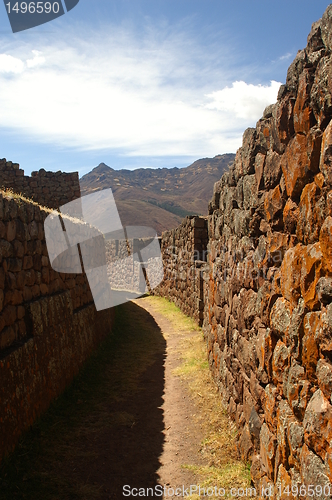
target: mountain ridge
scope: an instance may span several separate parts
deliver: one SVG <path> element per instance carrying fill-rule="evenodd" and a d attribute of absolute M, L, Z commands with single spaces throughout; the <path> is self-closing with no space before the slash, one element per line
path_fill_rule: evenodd
<path fill-rule="evenodd" d="M 217 155 L 213 158 L 203 158 L 197 160 L 187 167 L 181 168 L 176 167 L 155 169 L 149 168 L 141 168 L 133 170 L 115 170 L 102 162 L 80 179 L 81 192 L 82 196 L 104 189 L 111 188 L 115 199 L 121 220 L 124 225 L 145 225 L 154 227 L 159 234 L 166 230 L 176 227 L 186 215 L 208 215 L 208 202 L 209 202 L 214 183 L 219 180 L 232 163 L 236 155 L 231 153 Z"/>

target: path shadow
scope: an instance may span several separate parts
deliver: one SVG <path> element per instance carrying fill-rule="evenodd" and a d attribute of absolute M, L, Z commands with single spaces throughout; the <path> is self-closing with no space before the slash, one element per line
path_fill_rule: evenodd
<path fill-rule="evenodd" d="M 155 338 L 160 344 L 158 351 L 153 354 L 153 361 L 139 377 L 137 389 L 134 393 L 119 402 L 114 402 L 109 405 L 110 412 L 120 416 L 132 415 L 134 419 L 123 425 L 119 424 L 103 430 L 93 444 L 93 448 L 97 448 L 100 453 L 98 461 L 92 463 L 89 472 L 89 480 L 101 485 L 105 491 L 101 494 L 100 499 L 116 499 L 123 498 L 123 488 L 125 484 L 133 488 L 154 488 L 158 483 L 158 476 L 157 471 L 160 466 L 159 458 L 163 450 L 164 436 L 163 410 L 162 409 L 165 378 L 164 371 L 164 363 L 166 355 L 166 342 L 159 327 L 152 316 L 144 309 L 136 304 L 130 302 L 121 306 L 132 318 L 139 317 L 149 329 L 153 330 Z M 155 498 L 150 493 L 149 498 Z"/>
<path fill-rule="evenodd" d="M 125 498 L 123 491 L 124 484 L 134 488 L 154 488 L 158 483 L 158 472 L 164 441 L 163 400 L 165 377 L 166 342 L 159 327 L 152 316 L 143 308 L 131 301 L 116 308 L 116 320 L 111 334 L 99 349 L 92 363 L 89 359 L 83 372 L 45 414 L 22 439 L 14 452 L 0 469 L 0 498 L 6 500 L 20 499 L 35 500 L 105 500 Z M 151 494 L 149 498 L 161 498 Z"/>

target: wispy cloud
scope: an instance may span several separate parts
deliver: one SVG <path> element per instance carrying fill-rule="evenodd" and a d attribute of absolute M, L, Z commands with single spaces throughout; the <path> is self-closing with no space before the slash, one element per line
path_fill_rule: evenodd
<path fill-rule="evenodd" d="M 203 50 L 188 33 L 149 27 L 142 36 L 129 28 L 111 26 L 95 32 L 81 30 L 81 36 L 63 37 L 58 32 L 58 38 L 37 43 L 35 38 L 24 46 L 12 44 L 0 58 L 0 106 L 2 117 L 1 123 L 10 129 L 43 142 L 83 150 L 110 149 L 130 156 L 187 155 L 212 155 L 235 150 L 240 145 L 242 133 L 247 126 L 252 126 L 261 115 L 266 105 L 276 100 L 279 83 L 273 81 L 268 85 L 255 85 L 233 80 L 236 69 L 232 53 L 232 72 L 227 64 L 232 50 L 222 45 L 216 53 Z"/>
<path fill-rule="evenodd" d="M 278 58 L 279 61 L 289 60 L 292 56 L 292 53 L 289 52 L 283 55 Z"/>
<path fill-rule="evenodd" d="M 45 57 L 42 56 L 42 52 L 36 50 L 32 50 L 32 52 L 34 56 L 32 59 L 27 59 L 26 63 L 28 68 L 32 68 L 43 64 L 46 60 Z"/>

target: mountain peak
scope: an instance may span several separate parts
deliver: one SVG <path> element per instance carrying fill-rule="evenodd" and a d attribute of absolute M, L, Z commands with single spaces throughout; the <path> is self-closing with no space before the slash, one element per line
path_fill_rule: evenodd
<path fill-rule="evenodd" d="M 113 169 L 102 162 L 98 166 L 93 169 L 94 172 L 100 173 L 104 173 L 110 171 L 114 171 L 114 169 Z"/>
<path fill-rule="evenodd" d="M 225 154 L 214 157 L 197 160 L 190 166 L 182 168 L 163 168 L 155 169 L 151 168 L 130 170 L 115 170 L 102 163 L 80 179 L 81 191 L 82 195 L 111 187 L 121 220 L 124 226 L 137 225 L 144 225 L 154 227 L 159 234 L 163 231 L 177 226 L 186 215 L 199 214 L 207 214 L 212 190 L 215 182 L 219 181 L 223 173 L 227 170 L 234 159 L 235 154 Z"/>

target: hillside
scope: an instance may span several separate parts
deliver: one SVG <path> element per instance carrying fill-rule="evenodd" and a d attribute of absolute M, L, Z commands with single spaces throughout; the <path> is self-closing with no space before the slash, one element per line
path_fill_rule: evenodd
<path fill-rule="evenodd" d="M 187 214 L 208 215 L 208 204 L 214 184 L 230 166 L 235 158 L 235 154 L 226 154 L 198 160 L 186 168 L 158 169 L 116 170 L 102 163 L 80 179 L 80 183 L 82 196 L 102 189 L 112 188 L 123 225 L 146 225 L 155 228 L 159 235 L 163 231 L 176 227 Z"/>

